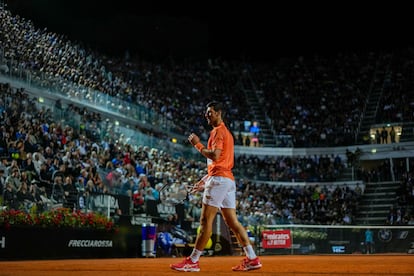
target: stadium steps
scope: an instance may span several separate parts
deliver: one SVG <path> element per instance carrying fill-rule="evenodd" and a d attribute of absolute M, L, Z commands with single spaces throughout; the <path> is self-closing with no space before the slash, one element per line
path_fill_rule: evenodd
<path fill-rule="evenodd" d="M 379 99 L 380 101 L 382 91 L 377 88 L 373 91 L 372 91 L 368 97 L 368 100 L 367 105 L 361 126 L 359 132 L 359 141 L 365 141 L 367 136 L 368 137 L 368 141 L 365 142 L 371 141 L 369 139 L 370 131 L 372 125 L 375 125 L 376 121 L 376 116 L 378 105 Z"/>
<path fill-rule="evenodd" d="M 393 205 L 388 202 L 390 201 L 388 197 L 388 199 L 383 198 L 385 199 L 376 199 L 373 203 L 373 200 L 365 200 L 361 202 L 359 206 L 360 206 L 361 210 L 371 210 L 369 211 L 379 210 Z M 372 206 L 374 202 L 375 206 Z M 365 209 L 362 208 L 365 207 Z"/>
<path fill-rule="evenodd" d="M 363 116 L 359 130 L 358 135 L 358 141 L 366 143 L 370 143 L 370 130 L 372 125 L 376 124 L 376 119 L 380 100 L 382 95 L 384 84 L 385 79 L 390 66 L 390 60 L 386 57 L 383 56 L 378 59 L 376 66 L 377 67 L 374 74 L 368 93 L 367 101 Z"/>
<path fill-rule="evenodd" d="M 395 195 L 399 187 L 399 182 L 385 181 L 387 182 L 376 182 L 366 183 L 364 191 L 364 196 L 370 197 L 374 196 L 389 195 Z"/>
<path fill-rule="evenodd" d="M 400 138 L 400 142 L 403 142 L 412 141 L 414 133 L 414 123 L 412 122 L 406 122 L 408 123 L 404 123 L 403 126 L 402 132 Z"/>
<path fill-rule="evenodd" d="M 264 103 L 261 103 L 262 98 L 259 98 L 256 92 L 251 89 L 244 89 L 245 94 L 247 102 L 250 107 L 251 114 L 249 114 L 251 117 L 251 121 L 258 121 L 260 129 L 259 140 L 259 145 L 267 147 L 276 147 L 276 142 L 275 136 L 271 129 L 271 125 L 267 122 L 266 117 L 267 117 L 264 111 Z"/>
<path fill-rule="evenodd" d="M 396 191 L 399 187 L 399 182 L 376 182 L 374 183 L 367 183 L 363 194 L 358 206 L 358 214 L 355 220 L 356 223 L 362 225 L 384 225 L 386 221 L 391 208 L 393 207 L 397 199 Z"/>
<path fill-rule="evenodd" d="M 335 180 L 339 182 L 344 181 L 353 181 L 354 179 L 353 168 L 351 167 L 345 167 L 340 176 Z"/>
<path fill-rule="evenodd" d="M 357 218 L 356 223 L 359 225 L 384 225 L 386 220 L 385 219 L 383 220 L 376 217 L 367 217 L 360 221 Z"/>
<path fill-rule="evenodd" d="M 383 198 L 387 199 L 387 198 L 391 197 L 395 197 L 396 195 L 396 193 L 395 192 L 387 191 L 377 191 L 370 194 L 366 195 L 366 198 L 369 199 L 376 201 L 377 200 Z"/>
<path fill-rule="evenodd" d="M 378 215 L 382 217 L 384 213 L 384 210 L 371 210 L 367 211 L 360 211 L 360 214 L 372 215 L 372 217 L 378 217 Z M 386 211 L 388 212 L 389 208 L 390 208 L 390 206 L 386 206 L 386 208 L 388 208 Z"/>

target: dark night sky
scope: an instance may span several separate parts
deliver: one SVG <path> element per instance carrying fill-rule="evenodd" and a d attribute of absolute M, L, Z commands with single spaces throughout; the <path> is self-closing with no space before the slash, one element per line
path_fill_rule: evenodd
<path fill-rule="evenodd" d="M 263 14 L 248 6 L 242 7 L 221 9 L 211 6 L 202 7 L 202 2 L 195 12 L 189 12 L 176 5 L 149 5 L 142 1 L 109 1 L 81 0 L 62 1 L 50 0 L 9 0 L 9 6 L 14 12 L 32 20 L 39 27 L 47 26 L 50 31 L 67 34 L 70 39 L 85 42 L 96 49 L 111 53 L 123 53 L 127 48 L 133 55 L 136 51 L 147 56 L 163 58 L 169 54 L 180 57 L 194 56 L 203 58 L 211 56 L 223 56 L 229 58 L 239 58 L 244 56 L 250 59 L 266 60 L 278 57 L 303 55 L 315 53 L 328 54 L 340 51 L 353 51 L 399 47 L 411 44 L 410 32 L 406 32 L 409 25 L 401 12 L 389 8 L 378 10 L 349 5 L 349 0 L 347 6 L 303 7 L 293 7 L 278 6 Z M 191 16 L 171 16 L 178 13 L 194 14 Z M 195 14 L 205 14 L 200 16 Z"/>

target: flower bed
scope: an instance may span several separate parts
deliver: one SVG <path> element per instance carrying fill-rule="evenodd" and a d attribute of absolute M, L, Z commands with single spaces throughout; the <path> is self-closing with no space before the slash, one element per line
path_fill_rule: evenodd
<path fill-rule="evenodd" d="M 0 211 L 0 227 L 7 230 L 13 225 L 20 226 L 35 226 L 49 228 L 58 228 L 81 229 L 90 229 L 105 230 L 109 232 L 116 231 L 117 228 L 111 220 L 100 214 L 94 213 L 84 213 L 80 211 L 73 211 L 67 208 L 58 208 L 53 210 L 44 212 L 40 214 L 30 214 L 20 210 L 8 210 Z"/>

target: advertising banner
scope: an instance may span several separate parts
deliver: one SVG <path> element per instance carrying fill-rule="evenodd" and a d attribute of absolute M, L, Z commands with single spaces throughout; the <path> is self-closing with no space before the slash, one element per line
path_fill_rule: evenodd
<path fill-rule="evenodd" d="M 304 227 L 296 226 L 289 230 L 284 227 L 278 230 L 274 229 L 269 229 L 261 231 L 262 240 L 261 242 L 263 255 L 270 254 L 365 254 L 388 253 L 395 253 L 414 254 L 414 231 L 412 226 L 327 226 L 326 227 L 305 225 Z M 369 227 L 372 232 L 372 241 L 368 251 L 365 233 Z"/>
<path fill-rule="evenodd" d="M 292 243 L 291 238 L 291 234 L 290 230 L 266 230 L 262 232 L 262 247 L 265 248 L 290 248 Z"/>

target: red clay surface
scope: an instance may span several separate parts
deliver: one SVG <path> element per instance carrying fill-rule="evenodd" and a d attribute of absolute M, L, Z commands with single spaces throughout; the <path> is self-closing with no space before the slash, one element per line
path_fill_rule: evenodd
<path fill-rule="evenodd" d="M 201 257 L 200 262 L 201 271 L 195 275 L 239 275 L 247 273 L 253 275 L 313 275 L 386 275 L 414 275 L 414 255 L 298 255 L 282 256 L 260 256 L 263 267 L 259 270 L 255 270 L 247 272 L 233 272 L 230 268 L 241 261 L 242 257 L 228 256 Z M 141 275 L 158 276 L 186 274 L 190 273 L 174 271 L 169 268 L 169 264 L 179 262 L 182 258 L 138 258 L 116 259 L 82 259 L 58 260 L 12 261 L 0 261 L 0 275 L 18 276 L 23 275 L 28 276 L 75 275 L 79 276 L 86 275 L 112 276 L 119 275 Z"/>

